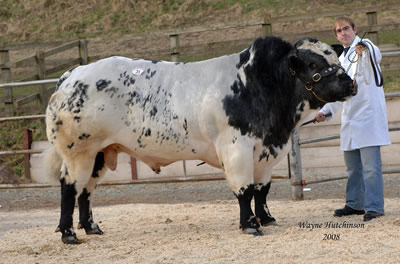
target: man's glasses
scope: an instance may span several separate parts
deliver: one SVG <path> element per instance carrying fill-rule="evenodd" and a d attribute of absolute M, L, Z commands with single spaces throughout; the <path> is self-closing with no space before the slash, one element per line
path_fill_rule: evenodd
<path fill-rule="evenodd" d="M 336 29 L 336 33 L 340 33 L 345 32 L 349 30 L 350 30 L 351 26 L 344 26 L 346 27 Z"/>

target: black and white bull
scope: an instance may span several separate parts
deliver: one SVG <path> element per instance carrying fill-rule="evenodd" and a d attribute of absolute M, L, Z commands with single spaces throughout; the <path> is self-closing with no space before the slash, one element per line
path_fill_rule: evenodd
<path fill-rule="evenodd" d="M 264 226 L 276 221 L 269 213 L 266 201 L 270 186 L 272 168 L 287 152 L 291 133 L 299 122 L 313 109 L 321 108 L 325 102 L 342 101 L 355 93 L 352 81 L 339 65 L 337 54 L 330 46 L 314 39 L 306 38 L 293 45 L 277 37 L 258 38 L 248 49 L 239 53 L 199 62 L 181 63 L 112 57 L 66 72 L 59 80 L 56 91 L 50 99 L 46 114 L 47 136 L 53 147 L 47 154 L 48 164 L 61 180 L 61 215 L 58 229 L 62 234 L 62 242 L 72 244 L 79 243 L 73 228 L 73 214 L 76 197 L 79 205 L 79 227 L 84 228 L 87 234 L 104 234 L 92 218 L 91 201 L 95 187 L 107 168 L 116 170 L 118 153 L 124 152 L 145 163 L 158 173 L 161 167 L 180 160 L 201 160 L 224 171 L 228 183 L 238 200 L 240 207 L 240 227 L 246 234 L 263 235 L 260 225 Z M 253 196 L 255 201 L 254 214 L 251 205 Z"/>

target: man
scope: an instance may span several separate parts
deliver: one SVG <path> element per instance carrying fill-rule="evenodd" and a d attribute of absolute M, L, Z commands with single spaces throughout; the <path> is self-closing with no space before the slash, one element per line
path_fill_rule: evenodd
<path fill-rule="evenodd" d="M 354 214 L 359 215 L 364 214 L 364 221 L 368 221 L 377 217 L 384 215 L 384 193 L 381 163 L 380 146 L 391 144 L 389 134 L 384 93 L 379 74 L 380 70 L 379 63 L 382 57 L 378 48 L 369 39 L 362 39 L 363 44 L 358 43 L 362 40 L 357 35 L 357 28 L 350 17 L 338 17 L 334 24 L 334 32 L 337 39 L 344 47 L 344 51 L 339 58 L 342 66 L 347 72 L 358 84 L 358 94 L 344 103 L 338 102 L 326 104 L 315 117 L 318 122 L 330 119 L 324 116 L 330 112 L 333 116 L 342 106 L 340 147 L 344 152 L 344 158 L 347 169 L 348 177 L 346 192 L 346 202 L 345 207 L 334 211 L 334 216 L 340 217 Z M 373 66 L 375 68 L 375 78 Z"/>

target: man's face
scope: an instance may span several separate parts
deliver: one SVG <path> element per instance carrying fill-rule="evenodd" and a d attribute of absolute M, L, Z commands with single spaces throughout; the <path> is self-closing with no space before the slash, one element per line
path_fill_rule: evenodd
<path fill-rule="evenodd" d="M 341 42 L 345 47 L 349 47 L 352 43 L 356 35 L 357 27 L 356 27 L 353 29 L 349 23 L 345 21 L 339 21 L 336 25 L 335 29 L 336 35 L 337 40 Z"/>

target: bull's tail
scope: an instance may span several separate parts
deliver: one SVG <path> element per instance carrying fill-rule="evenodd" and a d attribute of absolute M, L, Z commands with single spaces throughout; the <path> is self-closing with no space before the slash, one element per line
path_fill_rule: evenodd
<path fill-rule="evenodd" d="M 61 169 L 63 161 L 61 156 L 57 153 L 55 147 L 52 145 L 42 153 L 42 168 L 44 168 L 44 172 L 47 180 L 48 179 L 50 183 L 58 183 L 60 179 L 61 175 Z"/>

